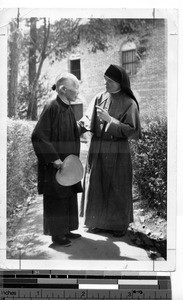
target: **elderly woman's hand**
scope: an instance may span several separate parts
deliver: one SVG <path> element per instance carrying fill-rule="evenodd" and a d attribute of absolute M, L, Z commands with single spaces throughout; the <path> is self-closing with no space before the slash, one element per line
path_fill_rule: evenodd
<path fill-rule="evenodd" d="M 62 163 L 61 159 L 58 159 L 53 162 L 53 165 L 56 169 L 60 169 L 62 167 L 63 161 Z"/>
<path fill-rule="evenodd" d="M 97 110 L 97 116 L 98 116 L 100 120 L 105 121 L 109 123 L 111 121 L 111 117 L 107 111 L 101 107 L 100 106 L 96 106 Z"/>

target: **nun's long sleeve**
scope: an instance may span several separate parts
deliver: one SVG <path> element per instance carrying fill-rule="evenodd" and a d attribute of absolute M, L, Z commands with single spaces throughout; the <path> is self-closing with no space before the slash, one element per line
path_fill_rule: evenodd
<path fill-rule="evenodd" d="M 135 140 L 135 138 L 139 138 L 140 135 L 141 137 L 140 128 L 140 123 L 138 110 L 137 106 L 135 102 L 132 102 L 131 104 L 125 113 L 125 114 L 120 117 L 120 119 L 117 119 L 113 117 L 111 117 L 111 122 L 107 125 L 106 129 L 108 129 L 106 131 L 113 136 L 119 138 L 126 138 L 133 137 Z"/>

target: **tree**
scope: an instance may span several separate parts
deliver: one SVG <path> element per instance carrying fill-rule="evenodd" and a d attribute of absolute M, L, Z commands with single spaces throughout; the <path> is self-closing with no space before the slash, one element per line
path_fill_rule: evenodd
<path fill-rule="evenodd" d="M 8 78 L 8 117 L 16 117 L 17 113 L 17 96 L 18 78 L 18 74 L 19 54 L 19 42 L 20 38 L 19 23 L 19 11 L 18 9 L 17 18 L 17 19 L 12 20 L 10 23 L 10 32 L 9 47 L 9 51 Z"/>
<path fill-rule="evenodd" d="M 98 49 L 104 51 L 107 47 L 107 39 L 105 33 L 110 31 L 110 22 L 106 20 L 100 19 L 92 19 L 83 24 L 82 19 L 62 19 L 58 21 L 57 20 L 54 24 L 50 24 L 50 21 L 45 18 L 43 20 L 43 25 L 39 27 L 37 34 L 37 43 L 34 38 L 34 42 L 31 48 L 34 44 L 34 56 L 37 48 L 37 71 L 34 75 L 34 80 L 30 83 L 29 79 L 30 92 L 29 103 L 27 117 L 29 119 L 35 120 L 37 117 L 37 109 L 36 90 L 44 61 L 47 57 L 52 64 L 57 60 L 61 60 L 71 49 L 75 47 L 79 44 L 81 35 L 85 37 L 87 42 L 92 45 L 91 51 L 95 53 Z M 29 33 L 33 34 L 33 28 Z M 32 19 L 31 27 L 33 27 L 33 21 Z M 32 35 L 30 40 L 33 40 Z M 35 30 L 34 33 L 35 36 Z M 30 67 L 30 61 L 29 64 Z"/>
<path fill-rule="evenodd" d="M 29 52 L 29 71 L 32 70 L 29 74 L 29 101 L 27 114 L 27 118 L 34 120 L 37 118 L 37 99 L 36 94 L 43 63 L 47 57 L 52 64 L 56 60 L 60 60 L 64 58 L 66 54 L 79 44 L 81 36 L 87 42 L 89 51 L 94 52 L 99 50 L 104 51 L 108 48 L 108 40 L 110 39 L 110 35 L 119 34 L 130 34 L 142 32 L 142 29 L 148 27 L 151 22 L 145 20 L 135 19 L 136 20 L 130 19 L 129 20 L 123 19 L 95 19 L 91 18 L 86 20 L 82 19 L 75 19 L 71 18 L 65 19 L 63 18 L 53 24 L 50 24 L 50 20 L 45 18 L 37 19 L 37 23 L 39 23 L 37 30 L 35 17 L 30 20 L 30 42 L 31 48 Z M 23 42 L 27 50 L 27 39 Z M 35 69 L 35 63 L 36 65 L 36 72 Z"/>
<path fill-rule="evenodd" d="M 38 66 L 33 82 L 30 83 L 30 94 L 28 110 L 27 114 L 27 118 L 30 119 L 35 120 L 37 117 L 37 111 L 36 94 L 36 90 L 38 83 L 39 78 L 40 76 L 43 63 L 47 56 L 46 51 L 48 44 L 50 32 L 50 23 L 49 19 L 48 22 L 45 17 L 44 19 L 44 24 L 42 29 L 43 31 L 43 39 L 40 52 L 38 60 Z M 34 43 L 34 56 L 35 54 L 35 49 L 36 45 Z M 37 45 L 37 49 L 40 49 L 38 46 Z M 34 29 L 35 32 L 35 28 L 31 28 Z"/>
<path fill-rule="evenodd" d="M 37 35 L 37 28 L 36 24 L 37 22 L 37 18 L 31 18 L 30 21 L 30 36 L 29 55 L 29 77 L 28 75 L 29 81 L 29 87 L 30 95 L 28 112 L 27 113 L 27 117 L 30 118 L 32 113 L 32 120 L 36 120 L 37 118 L 37 101 L 36 97 L 33 105 L 31 105 L 32 97 L 31 97 L 34 84 L 34 81 L 36 77 L 36 53 Z M 32 108 L 32 112 L 31 110 Z"/>

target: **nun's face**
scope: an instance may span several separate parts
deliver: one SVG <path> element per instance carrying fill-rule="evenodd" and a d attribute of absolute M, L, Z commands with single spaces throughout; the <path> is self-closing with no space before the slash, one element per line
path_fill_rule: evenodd
<path fill-rule="evenodd" d="M 105 85 L 106 87 L 106 91 L 110 93 L 114 93 L 118 91 L 120 91 L 121 88 L 119 83 L 116 82 L 109 78 L 110 77 L 104 76 Z"/>

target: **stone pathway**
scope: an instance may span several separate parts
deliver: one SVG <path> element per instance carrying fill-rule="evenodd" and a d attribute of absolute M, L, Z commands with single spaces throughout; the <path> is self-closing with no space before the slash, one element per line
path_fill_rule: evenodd
<path fill-rule="evenodd" d="M 79 240 L 73 241 L 71 246 L 67 247 L 53 245 L 49 236 L 43 235 L 43 209 L 42 196 L 38 196 L 33 200 L 31 200 L 27 210 L 25 212 L 16 228 L 14 237 L 8 241 L 7 254 L 7 258 L 12 259 L 18 259 L 21 257 L 22 260 L 61 260 L 65 261 L 74 260 L 96 260 L 100 261 L 109 260 L 123 261 L 121 260 L 134 261 L 152 261 L 146 250 L 142 246 L 143 242 L 147 244 L 150 242 L 146 236 L 142 238 L 130 231 L 122 238 L 115 238 L 111 235 L 106 233 L 104 234 L 97 234 L 88 233 L 83 224 L 83 218 L 80 218 L 79 223 L 79 228 L 76 232 L 80 233 L 83 237 Z M 84 166 L 85 165 L 88 147 L 85 143 L 81 143 L 81 160 Z M 138 214 L 134 209 L 134 221 L 138 229 Z M 159 259 L 164 260 L 160 255 Z M 80 204 L 80 199 L 78 199 L 78 204 Z"/>
<path fill-rule="evenodd" d="M 136 246 L 131 240 L 129 234 L 121 238 L 115 238 L 108 234 L 97 234 L 88 233 L 83 224 L 83 218 L 80 218 L 80 223 L 79 228 L 76 232 L 80 233 L 83 237 L 79 240 L 73 241 L 71 246 L 67 247 L 53 245 L 50 237 L 43 235 L 42 229 L 43 229 L 43 217 L 42 196 L 37 196 L 31 203 L 26 213 L 17 227 L 15 236 L 13 240 L 9 242 L 8 258 L 17 259 L 20 257 L 20 248 L 21 250 L 21 259 L 27 259 L 66 260 L 125 260 L 148 261 L 150 260 L 145 250 Z"/>

